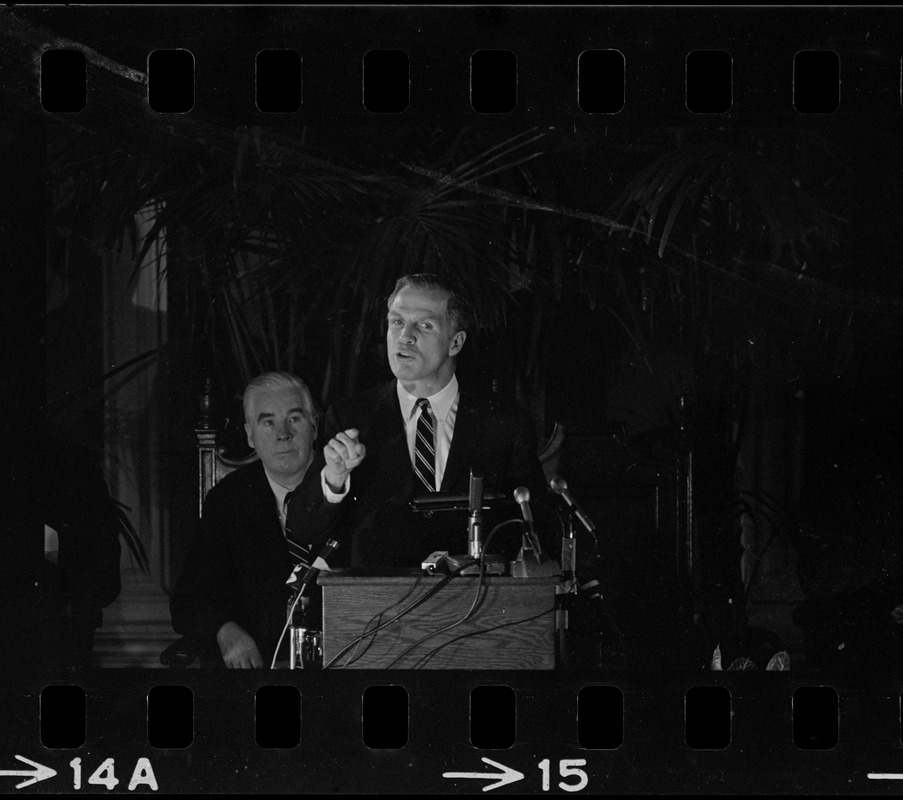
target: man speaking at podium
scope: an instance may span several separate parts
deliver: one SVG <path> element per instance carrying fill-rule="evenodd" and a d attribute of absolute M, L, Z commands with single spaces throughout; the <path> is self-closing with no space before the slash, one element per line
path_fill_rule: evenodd
<path fill-rule="evenodd" d="M 437 511 L 427 515 L 414 511 L 409 504 L 415 494 L 438 491 L 467 495 L 471 471 L 483 478 L 484 489 L 501 492 L 510 500 L 515 487 L 526 486 L 537 496 L 544 491 L 544 478 L 538 458 L 535 432 L 528 417 L 513 407 L 493 408 L 469 386 L 458 384 L 455 364 L 473 320 L 470 306 L 454 284 L 434 273 L 400 277 L 388 301 L 386 342 L 388 359 L 394 380 L 337 403 L 327 414 L 324 483 L 331 500 L 350 504 L 348 519 L 353 530 L 351 566 L 372 569 L 417 566 L 432 552 L 442 549 L 456 555 L 467 551 L 467 514 L 460 511 Z M 515 532 L 514 554 L 506 546 L 505 555 L 512 559 L 521 541 L 517 528 L 509 526 L 508 539 Z M 366 460 L 359 462 L 360 446 L 366 447 Z M 492 529 L 486 525 L 484 539 Z"/>

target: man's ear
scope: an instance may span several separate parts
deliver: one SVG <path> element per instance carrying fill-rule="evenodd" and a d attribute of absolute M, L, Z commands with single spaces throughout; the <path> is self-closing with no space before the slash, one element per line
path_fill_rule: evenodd
<path fill-rule="evenodd" d="M 248 422 L 244 423 L 244 428 L 246 433 L 248 444 L 252 449 L 256 449 L 252 440 L 251 433 L 251 426 Z"/>
<path fill-rule="evenodd" d="M 457 331 L 452 338 L 449 348 L 449 356 L 455 356 L 460 352 L 466 339 L 466 331 Z"/>

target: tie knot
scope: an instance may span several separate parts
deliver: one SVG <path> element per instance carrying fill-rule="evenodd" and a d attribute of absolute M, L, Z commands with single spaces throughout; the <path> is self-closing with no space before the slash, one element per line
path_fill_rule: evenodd
<path fill-rule="evenodd" d="M 421 409 L 421 414 L 428 414 L 430 411 L 430 404 L 428 398 L 421 398 L 416 401 L 416 405 Z"/>

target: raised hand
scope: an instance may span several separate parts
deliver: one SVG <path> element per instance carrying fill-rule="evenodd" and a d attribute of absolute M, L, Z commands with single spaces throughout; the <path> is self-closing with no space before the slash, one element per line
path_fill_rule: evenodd
<path fill-rule="evenodd" d="M 330 487 L 337 491 L 341 490 L 349 473 L 361 463 L 366 455 L 366 448 L 358 439 L 359 433 L 357 429 L 352 428 L 338 433 L 324 446 L 324 456 L 326 464 L 324 471 L 325 478 Z"/>

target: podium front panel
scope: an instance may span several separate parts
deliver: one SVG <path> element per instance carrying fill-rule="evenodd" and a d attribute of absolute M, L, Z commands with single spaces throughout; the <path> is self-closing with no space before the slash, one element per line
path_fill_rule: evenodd
<path fill-rule="evenodd" d="M 410 575 L 398 576 L 361 576 L 325 573 L 318 578 L 323 590 L 323 659 L 328 668 L 415 669 L 551 669 L 555 667 L 555 581 L 550 578 L 519 579 L 495 576 L 486 577 L 481 588 L 478 576 L 456 577 L 440 588 L 441 576 Z M 467 616 L 476 599 L 477 607 Z"/>

